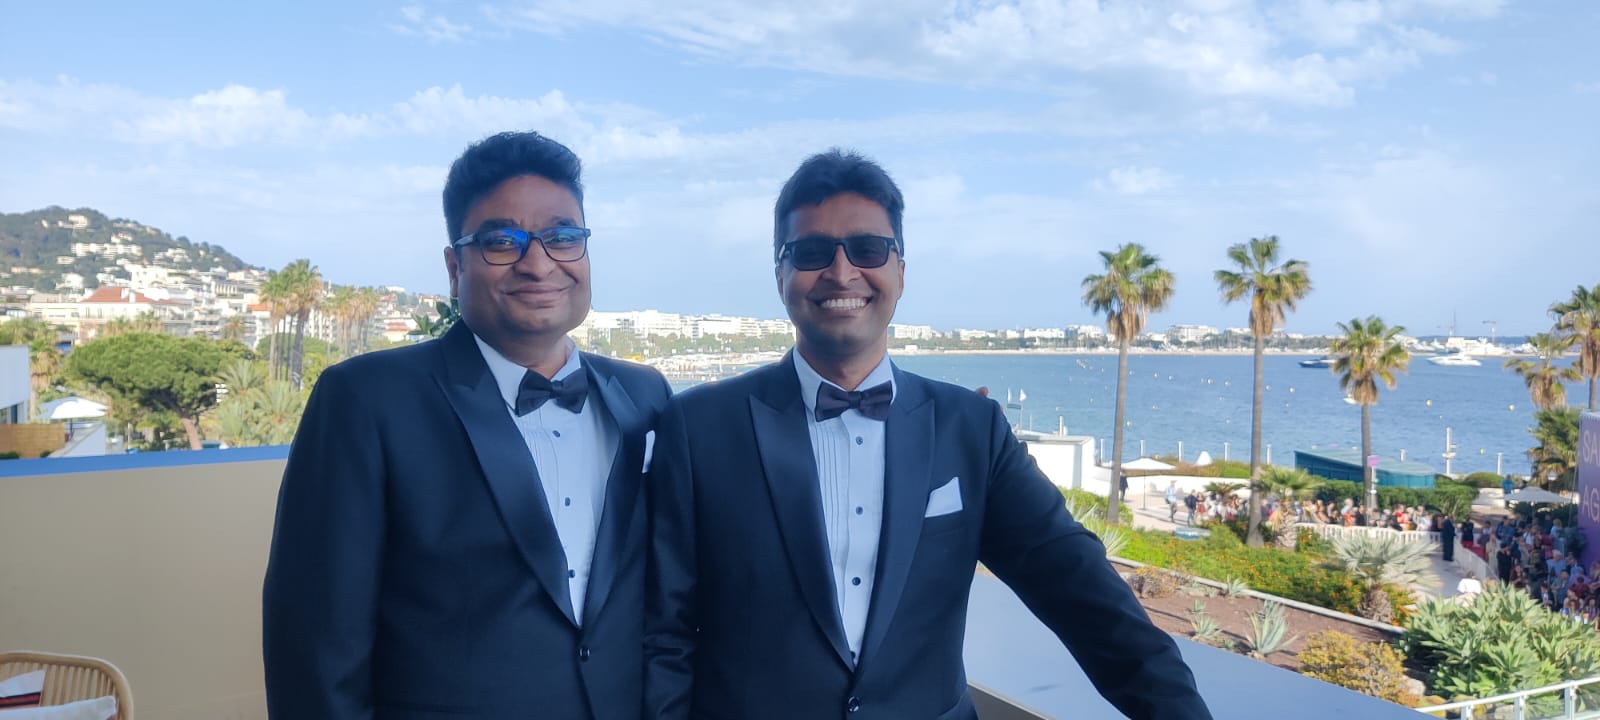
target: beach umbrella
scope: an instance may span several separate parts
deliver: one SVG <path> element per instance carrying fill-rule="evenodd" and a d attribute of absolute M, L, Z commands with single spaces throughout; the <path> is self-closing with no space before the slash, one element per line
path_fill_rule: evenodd
<path fill-rule="evenodd" d="M 105 417 L 107 407 L 97 402 L 74 396 L 42 404 L 40 410 L 46 420 L 53 421 L 98 418 Z"/>
<path fill-rule="evenodd" d="M 1164 471 L 1174 469 L 1174 466 L 1168 464 L 1151 458 L 1139 458 L 1139 459 L 1123 464 L 1121 469 L 1131 471 Z"/>
<path fill-rule="evenodd" d="M 1521 502 L 1533 504 L 1564 504 L 1573 502 L 1572 500 L 1562 495 L 1539 488 L 1529 487 L 1507 494 L 1504 499 L 1509 502 Z"/>

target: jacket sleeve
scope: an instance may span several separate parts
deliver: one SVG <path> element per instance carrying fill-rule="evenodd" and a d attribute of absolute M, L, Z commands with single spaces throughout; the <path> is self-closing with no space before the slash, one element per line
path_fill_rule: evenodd
<path fill-rule="evenodd" d="M 385 530 L 385 473 L 381 440 L 370 404 L 353 390 L 349 368 L 334 367 L 325 372 L 314 389 L 292 444 L 280 491 L 277 515 L 263 591 L 263 643 L 267 701 L 270 718 L 289 720 L 363 720 L 373 717 L 372 665 Z"/>
<path fill-rule="evenodd" d="M 1173 639 L 1152 624 L 1129 588 L 1106 560 L 1106 550 L 1100 540 L 1071 517 L 1057 488 L 1045 477 L 1008 427 L 998 405 L 991 403 L 988 436 L 993 459 L 988 487 L 980 558 L 1066 646 L 1099 692 L 1120 711 L 1134 720 L 1210 720 L 1211 716 Z"/>
<path fill-rule="evenodd" d="M 650 528 L 646 582 L 646 610 L 644 634 L 644 673 L 645 717 L 654 720 L 687 720 L 692 702 L 693 664 L 698 626 L 696 597 L 697 573 L 693 479 L 686 425 L 680 402 L 673 401 L 663 413 L 657 434 L 656 448 L 647 493 Z"/>

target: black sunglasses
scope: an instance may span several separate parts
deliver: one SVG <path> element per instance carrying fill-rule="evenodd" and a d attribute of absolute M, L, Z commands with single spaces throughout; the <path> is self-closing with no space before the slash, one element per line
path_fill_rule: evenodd
<path fill-rule="evenodd" d="M 842 246 L 849 262 L 857 268 L 870 269 L 881 267 L 887 263 L 892 252 L 903 253 L 896 239 L 877 235 L 864 234 L 841 238 L 822 236 L 808 236 L 785 243 L 781 246 L 777 259 L 780 264 L 786 257 L 796 270 L 807 271 L 821 270 L 832 265 L 836 256 L 836 248 Z"/>
<path fill-rule="evenodd" d="M 555 262 L 573 262 L 583 258 L 586 253 L 586 245 L 591 231 L 587 228 L 571 226 L 557 226 L 531 232 L 516 228 L 500 228 L 482 231 L 465 236 L 453 242 L 453 246 L 458 248 L 476 243 L 484 260 L 490 265 L 511 265 L 521 261 L 536 240 L 548 257 Z"/>

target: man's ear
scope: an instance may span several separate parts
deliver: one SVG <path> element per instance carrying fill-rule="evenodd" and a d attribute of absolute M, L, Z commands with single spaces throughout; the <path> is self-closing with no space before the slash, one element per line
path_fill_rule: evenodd
<path fill-rule="evenodd" d="M 458 286 L 457 288 L 460 258 L 457 249 L 452 247 L 446 247 L 444 250 L 444 258 L 449 280 L 450 290 L 450 295 L 452 298 L 459 297 Z"/>

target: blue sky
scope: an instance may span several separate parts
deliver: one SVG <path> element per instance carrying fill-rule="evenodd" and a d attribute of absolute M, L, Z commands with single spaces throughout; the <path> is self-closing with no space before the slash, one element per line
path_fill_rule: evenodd
<path fill-rule="evenodd" d="M 1600 7 L 1589 0 L 1016 0 L 772 0 L 441 2 L 12 3 L 0 32 L 0 212 L 83 205 L 226 247 L 251 262 L 273 267 L 307 256 L 334 282 L 445 290 L 440 190 L 447 165 L 468 143 L 498 130 L 534 128 L 571 145 L 586 162 L 596 308 L 782 316 L 770 268 L 771 204 L 782 182 L 805 155 L 840 144 L 880 159 L 906 192 L 907 290 L 896 319 L 940 328 L 1048 326 L 1095 321 L 1080 300 L 1080 280 L 1101 267 L 1096 251 L 1134 240 L 1151 248 L 1178 277 L 1173 305 L 1151 322 L 1244 325 L 1244 306 L 1221 306 L 1212 277 L 1230 243 L 1276 233 L 1289 255 L 1310 262 L 1316 288 L 1288 324 L 1296 332 L 1327 332 L 1336 321 L 1373 313 L 1427 335 L 1456 319 L 1462 335 L 1544 331 L 1548 304 L 1600 279 Z"/>

